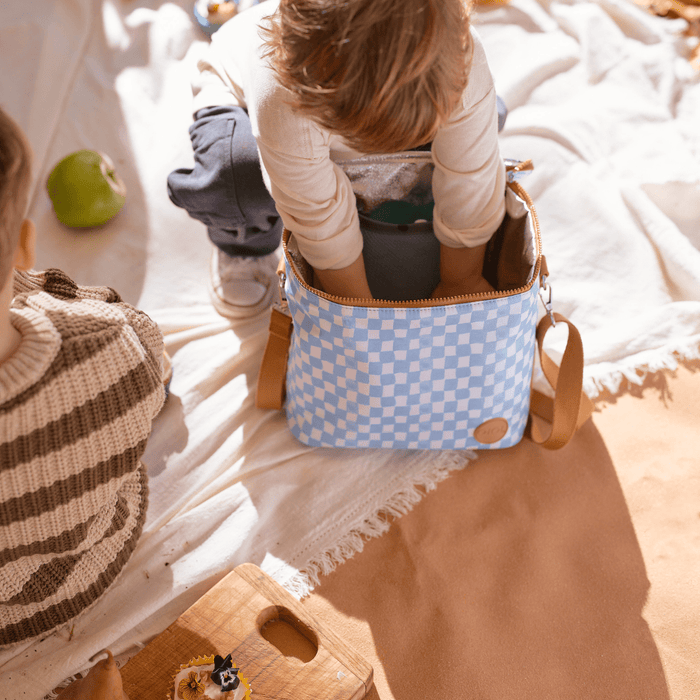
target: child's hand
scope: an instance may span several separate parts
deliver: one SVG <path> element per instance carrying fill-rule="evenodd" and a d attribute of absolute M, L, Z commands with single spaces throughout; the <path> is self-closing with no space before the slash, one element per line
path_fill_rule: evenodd
<path fill-rule="evenodd" d="M 59 694 L 60 700 L 129 700 L 124 692 L 120 673 L 110 651 L 106 650 L 108 657 L 94 665 L 85 677 L 75 681 Z"/>
<path fill-rule="evenodd" d="M 332 295 L 344 298 L 371 299 L 373 295 L 369 289 L 362 254 L 355 261 L 345 268 L 321 270 L 314 268 L 314 283 L 320 290 Z"/>
<path fill-rule="evenodd" d="M 441 243 L 440 250 L 440 281 L 430 298 L 445 298 L 472 294 L 493 292 L 495 288 L 484 278 L 482 273 L 486 248 L 486 244 L 471 248 L 450 248 Z"/>
<path fill-rule="evenodd" d="M 476 277 L 467 278 L 456 284 L 448 284 L 441 280 L 431 295 L 432 299 L 455 297 L 469 294 L 486 293 L 495 291 L 493 286 L 482 276 L 474 276 Z"/>

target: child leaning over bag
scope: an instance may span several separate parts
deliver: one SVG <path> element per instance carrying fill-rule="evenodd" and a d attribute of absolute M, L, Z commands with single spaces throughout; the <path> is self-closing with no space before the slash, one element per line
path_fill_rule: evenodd
<path fill-rule="evenodd" d="M 30 186 L 30 149 L 19 127 L 0 108 L 0 647 L 40 638 L 61 627 L 95 603 L 116 578 L 136 547 L 146 517 L 147 476 L 141 460 L 154 418 L 164 402 L 163 367 L 163 338 L 157 326 L 147 315 L 124 303 L 110 287 L 81 288 L 58 269 L 33 273 L 35 232 L 33 223 L 24 217 Z"/>
<path fill-rule="evenodd" d="M 363 154 L 397 152 L 430 145 L 433 157 L 434 231 L 441 244 L 440 282 L 433 297 L 491 290 L 481 273 L 486 244 L 504 217 L 505 169 L 499 152 L 497 98 L 482 44 L 470 27 L 467 5 L 461 0 L 269 0 L 237 15 L 216 32 L 194 83 L 194 122 L 190 129 L 195 164 L 170 173 L 167 186 L 172 201 L 206 224 L 214 247 L 211 274 L 211 295 L 219 312 L 230 317 L 250 316 L 270 304 L 275 287 L 276 250 L 283 226 L 291 230 L 325 292 L 345 297 L 371 298 L 364 268 L 360 227 L 352 185 L 335 161 Z"/>

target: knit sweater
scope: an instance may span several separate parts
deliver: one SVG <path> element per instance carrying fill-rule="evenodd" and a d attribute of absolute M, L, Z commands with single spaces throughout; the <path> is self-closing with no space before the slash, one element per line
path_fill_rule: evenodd
<path fill-rule="evenodd" d="M 22 337 L 16 352 L 0 365 L 0 647 L 45 636 L 68 622 L 95 603 L 117 577 L 134 550 L 144 524 L 147 502 L 147 476 L 141 461 L 153 419 L 163 404 L 165 394 L 162 379 L 163 338 L 156 324 L 146 314 L 123 302 L 113 289 L 80 287 L 58 269 L 43 272 L 15 273 L 11 321 Z"/>

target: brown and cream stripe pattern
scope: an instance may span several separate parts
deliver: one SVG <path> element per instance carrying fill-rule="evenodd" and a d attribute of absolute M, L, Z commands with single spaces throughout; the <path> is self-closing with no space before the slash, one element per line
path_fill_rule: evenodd
<path fill-rule="evenodd" d="M 141 460 L 154 418 L 163 404 L 162 360 L 163 342 L 159 329 L 147 315 L 127 305 L 112 288 L 82 288 L 57 269 L 38 273 L 16 273 L 12 321 L 23 337 L 17 352 L 0 366 L 0 647 L 44 636 L 67 623 L 96 602 L 121 571 L 135 547 L 144 525 L 147 501 L 147 477 Z"/>

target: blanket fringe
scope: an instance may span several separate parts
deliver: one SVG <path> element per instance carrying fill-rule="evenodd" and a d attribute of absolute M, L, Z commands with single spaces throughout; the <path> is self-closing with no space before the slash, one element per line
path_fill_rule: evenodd
<path fill-rule="evenodd" d="M 435 453 L 435 457 L 390 496 L 384 504 L 342 535 L 334 545 L 317 554 L 303 564 L 290 578 L 283 582 L 284 587 L 299 599 L 307 596 L 320 582 L 320 578 L 331 573 L 336 567 L 363 550 L 366 540 L 380 536 L 388 531 L 393 520 L 407 513 L 454 470 L 463 468 L 478 455 L 473 451 Z M 604 363 L 593 367 L 594 372 L 584 380 L 584 388 L 589 397 L 594 399 L 606 391 L 615 397 L 623 390 L 625 382 L 640 387 L 648 376 L 660 371 L 675 371 L 683 361 L 700 360 L 700 337 L 695 337 L 657 350 L 644 352 L 617 363 L 606 371 Z"/>
<path fill-rule="evenodd" d="M 606 365 L 599 365 L 593 368 L 592 374 L 584 379 L 584 390 L 591 399 L 595 399 L 602 393 L 607 391 L 613 397 L 618 396 L 624 388 L 626 382 L 635 386 L 641 386 L 649 376 L 661 371 L 675 371 L 685 361 L 700 360 L 700 337 L 696 336 L 690 339 L 672 345 L 668 345 L 661 349 L 640 353 L 618 363 L 607 371 L 603 369 Z"/>
<path fill-rule="evenodd" d="M 478 456 L 472 450 L 458 452 L 454 451 L 434 454 L 424 468 L 412 476 L 412 481 L 404 484 L 388 498 L 386 502 L 373 513 L 369 515 L 358 525 L 354 525 L 333 545 L 306 562 L 300 570 L 283 584 L 285 588 L 298 598 L 306 597 L 320 582 L 320 577 L 331 573 L 336 567 L 362 551 L 366 541 L 386 533 L 390 528 L 392 521 L 412 510 L 415 505 L 420 502 L 426 493 L 435 489 L 439 483 L 447 478 L 452 471 L 463 468 Z"/>

